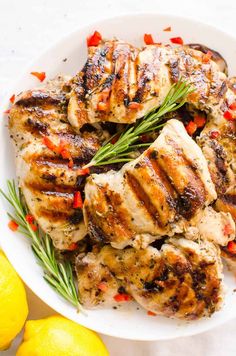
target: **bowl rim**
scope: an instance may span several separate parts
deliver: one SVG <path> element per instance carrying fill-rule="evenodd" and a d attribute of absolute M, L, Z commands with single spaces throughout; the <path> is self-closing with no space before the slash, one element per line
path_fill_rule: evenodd
<path fill-rule="evenodd" d="M 174 15 L 163 12 L 143 12 L 129 12 L 120 15 L 103 17 L 95 21 L 89 21 L 87 25 L 82 25 L 62 36 L 58 39 L 47 46 L 37 55 L 31 60 L 26 63 L 19 72 L 15 80 L 11 82 L 3 99 L 1 106 L 4 108 L 8 107 L 9 103 L 9 94 L 11 89 L 17 88 L 24 79 L 25 74 L 33 65 L 39 61 L 50 52 L 55 50 L 60 44 L 60 43 L 70 39 L 70 38 L 81 30 L 89 32 L 92 26 L 94 28 L 105 22 L 109 22 L 113 20 L 126 19 L 133 17 L 139 19 L 147 17 L 160 17 L 164 19 L 167 17 L 171 20 L 183 21 L 192 25 L 195 24 L 203 27 L 208 28 L 212 31 L 217 32 L 227 37 L 232 41 L 236 41 L 236 37 L 229 33 L 214 25 L 203 22 L 192 18 L 179 15 Z M 180 337 L 185 337 L 200 334 L 219 326 L 236 317 L 230 315 L 227 317 L 219 320 L 213 325 L 206 323 L 200 329 L 193 332 L 191 329 L 185 329 L 184 333 L 182 334 L 178 332 L 170 337 L 166 336 L 156 338 L 152 336 L 143 338 L 139 337 L 135 338 L 128 335 L 119 336 L 110 329 L 110 332 L 105 332 L 96 327 L 92 328 L 97 332 L 105 335 L 129 340 L 144 341 L 171 340 Z M 55 311 L 55 313 L 59 313 L 68 318 L 63 311 L 61 306 L 56 306 L 56 310 L 51 300 L 47 301 L 46 296 L 35 288 L 30 282 L 30 278 L 28 278 L 27 274 L 19 273 L 20 277 L 31 291 L 43 302 Z M 2 243 L 2 238 L 0 237 L 1 247 L 18 274 L 18 267 L 13 257 L 4 247 L 4 243 Z M 80 324 L 91 329 L 91 326 L 87 326 L 85 322 Z M 80 323 L 79 322 L 74 320 L 75 322 Z"/>

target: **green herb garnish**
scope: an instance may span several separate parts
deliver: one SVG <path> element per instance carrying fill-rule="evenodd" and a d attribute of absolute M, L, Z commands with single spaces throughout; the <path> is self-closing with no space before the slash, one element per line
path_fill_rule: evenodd
<path fill-rule="evenodd" d="M 45 234 L 38 228 L 36 232 L 31 228 L 31 224 L 26 219 L 26 215 L 28 214 L 28 210 L 21 200 L 19 188 L 18 190 L 14 181 L 12 181 L 7 181 L 8 193 L 4 193 L 1 188 L 0 191 L 1 195 L 7 200 L 14 210 L 13 214 L 8 213 L 9 217 L 18 224 L 18 231 L 24 235 L 31 239 L 31 246 L 33 251 L 44 271 L 44 279 L 63 297 L 74 305 L 80 310 L 82 309 L 79 299 L 78 294 L 73 276 L 71 264 L 68 261 L 63 263 L 58 261 L 55 255 L 55 250 L 51 238 L 46 234 Z"/>
<path fill-rule="evenodd" d="M 178 109 L 185 104 L 186 98 L 194 89 L 192 89 L 190 84 L 185 81 L 180 80 L 172 86 L 161 106 L 152 110 L 145 115 L 143 119 L 134 125 L 131 126 L 121 133 L 117 141 L 113 145 L 111 142 L 114 136 L 100 148 L 92 159 L 84 168 L 111 164 L 122 162 L 128 162 L 134 160 L 130 155 L 133 151 L 140 147 L 147 147 L 151 145 L 151 143 L 147 143 L 138 145 L 133 144 L 138 141 L 142 135 L 161 128 L 164 124 L 160 123 L 164 115 Z"/>

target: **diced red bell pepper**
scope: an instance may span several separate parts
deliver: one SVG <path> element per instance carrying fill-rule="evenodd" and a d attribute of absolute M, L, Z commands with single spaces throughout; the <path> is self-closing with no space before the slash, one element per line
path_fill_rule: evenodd
<path fill-rule="evenodd" d="M 236 254 L 236 242 L 234 241 L 230 241 L 227 246 L 228 251 L 232 253 L 232 254 Z"/>
<path fill-rule="evenodd" d="M 48 136 L 43 136 L 42 141 L 45 146 L 49 149 L 56 153 L 58 153 L 59 148 L 56 146 Z"/>
<path fill-rule="evenodd" d="M 220 133 L 219 131 L 211 131 L 210 136 L 210 138 L 215 139 L 219 137 Z"/>
<path fill-rule="evenodd" d="M 93 46 L 98 46 L 102 39 L 102 38 L 101 34 L 97 31 L 95 31 L 91 36 L 87 37 L 87 45 L 88 47 Z"/>
<path fill-rule="evenodd" d="M 74 194 L 73 208 L 78 209 L 76 208 L 81 208 L 83 207 L 83 203 L 81 195 L 82 194 L 78 191 L 77 190 Z"/>
<path fill-rule="evenodd" d="M 116 302 L 123 302 L 132 300 L 132 297 L 130 295 L 123 293 L 119 293 L 117 294 L 112 298 L 114 298 Z"/>
<path fill-rule="evenodd" d="M 29 214 L 28 213 L 25 217 L 25 220 L 30 224 L 32 224 L 34 222 L 34 218 L 33 215 Z"/>
<path fill-rule="evenodd" d="M 15 101 L 15 94 L 13 94 L 9 100 L 13 105 Z"/>
<path fill-rule="evenodd" d="M 43 82 L 46 77 L 46 73 L 44 72 L 31 72 L 30 74 L 34 76 L 38 79 L 39 79 L 40 82 Z"/>
<path fill-rule="evenodd" d="M 30 227 L 35 233 L 38 229 L 37 225 L 33 224 L 35 223 L 30 223 Z"/>
<path fill-rule="evenodd" d="M 182 38 L 180 37 L 172 37 L 174 38 L 170 38 L 170 41 L 174 44 L 184 45 L 182 44 L 184 43 Z"/>
<path fill-rule="evenodd" d="M 224 118 L 230 121 L 233 120 L 234 120 L 234 118 L 231 112 L 229 111 L 225 111 L 224 114 Z"/>
<path fill-rule="evenodd" d="M 185 129 L 186 127 L 186 130 L 191 137 L 195 132 L 197 130 L 197 126 L 195 122 L 191 121 L 186 125 Z"/>
<path fill-rule="evenodd" d="M 200 128 L 204 126 L 206 122 L 206 118 L 204 116 L 196 115 L 194 118 L 194 123 L 198 126 L 196 127 Z"/>
<path fill-rule="evenodd" d="M 88 168 L 80 168 L 79 170 L 78 168 L 76 172 L 78 176 L 88 175 L 90 173 L 90 169 Z"/>
<path fill-rule="evenodd" d="M 10 220 L 8 224 L 9 230 L 10 228 L 13 232 L 17 231 L 17 230 L 19 226 L 14 220 Z"/>
<path fill-rule="evenodd" d="M 147 315 L 152 316 L 156 316 L 157 314 L 151 311 L 149 311 L 148 310 Z"/>
<path fill-rule="evenodd" d="M 153 38 L 151 34 L 144 34 L 144 41 L 146 45 L 150 45 L 154 44 L 154 42 Z"/>
<path fill-rule="evenodd" d="M 228 107 L 232 110 L 236 110 L 236 102 L 234 102 Z"/>
<path fill-rule="evenodd" d="M 71 243 L 67 249 L 67 250 L 72 251 L 76 250 L 78 247 L 77 243 Z"/>

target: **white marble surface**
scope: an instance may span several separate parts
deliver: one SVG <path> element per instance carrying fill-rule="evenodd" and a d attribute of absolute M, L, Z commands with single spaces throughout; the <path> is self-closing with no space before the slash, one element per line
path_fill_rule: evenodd
<path fill-rule="evenodd" d="M 2 111 L 1 102 L 3 97 L 10 92 L 10 88 L 15 78 L 31 59 L 37 56 L 42 50 L 61 37 L 77 28 L 95 20 L 120 14 L 135 12 L 157 12 L 188 16 L 217 26 L 230 33 L 235 34 L 235 26 L 236 4 L 235 0 L 226 0 L 222 1 L 216 0 L 200 0 L 196 1 L 186 0 L 167 0 L 163 1 L 155 0 L 105 0 L 101 1 L 87 0 L 69 0 L 65 1 L 55 0 L 0 0 L 0 107 Z M 235 337 L 236 319 L 209 332 L 191 337 L 178 339 L 173 341 L 151 342 L 134 342 L 102 336 L 112 356 L 160 356 L 183 356 L 191 354 L 191 356 L 231 356 L 236 355 L 236 341 Z M 30 309 L 30 318 L 39 318 L 54 313 L 28 290 L 28 297 Z M 20 340 L 19 336 L 10 350 L 1 354 L 5 356 L 15 355 L 15 350 Z"/>

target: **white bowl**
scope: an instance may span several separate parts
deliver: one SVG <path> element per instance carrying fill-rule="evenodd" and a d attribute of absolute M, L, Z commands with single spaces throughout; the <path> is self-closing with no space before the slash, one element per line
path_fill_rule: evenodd
<path fill-rule="evenodd" d="M 172 339 L 177 337 L 196 334 L 208 330 L 229 320 L 236 317 L 236 293 L 232 292 L 236 285 L 234 277 L 225 269 L 225 283 L 227 288 L 225 301 L 222 310 L 216 313 L 210 318 L 189 322 L 179 321 L 158 316 L 154 317 L 149 316 L 142 308 L 137 309 L 137 304 L 126 305 L 121 309 L 116 310 L 110 309 L 105 309 L 90 311 L 85 315 L 77 313 L 74 307 L 65 301 L 44 281 L 42 270 L 37 264 L 30 247 L 29 241 L 17 233 L 12 232 L 7 228 L 8 219 L 4 211 L 9 210 L 9 205 L 1 200 L 1 209 L 0 239 L 1 245 L 13 265 L 26 284 L 31 288 L 34 293 L 57 312 L 72 320 L 94 330 L 108 335 L 135 340 L 157 340 Z M 231 75 L 236 72 L 236 40 L 223 32 L 207 25 L 194 21 L 168 15 L 148 14 L 123 16 L 101 21 L 80 29 L 63 39 L 40 56 L 28 69 L 12 89 L 12 94 L 38 85 L 38 81 L 30 75 L 30 71 L 46 71 L 48 79 L 60 73 L 72 75 L 81 68 L 86 58 L 86 37 L 95 30 L 100 31 L 104 37 L 109 38 L 115 36 L 137 45 L 142 45 L 143 33 L 152 33 L 156 41 L 169 43 L 169 37 L 182 36 L 186 43 L 199 43 L 204 44 L 218 51 L 224 56 L 228 63 Z M 14 160 L 14 155 L 12 146 L 6 126 L 7 119 L 5 115 L 1 118 L 0 137 L 1 146 L 0 155 L 0 184 L 1 188 L 6 188 L 6 179 L 15 177 Z M 165 27 L 172 26 L 172 32 L 162 32 Z M 4 107 L 7 107 L 9 102 L 7 97 Z M 62 60 L 67 57 L 67 61 Z"/>

